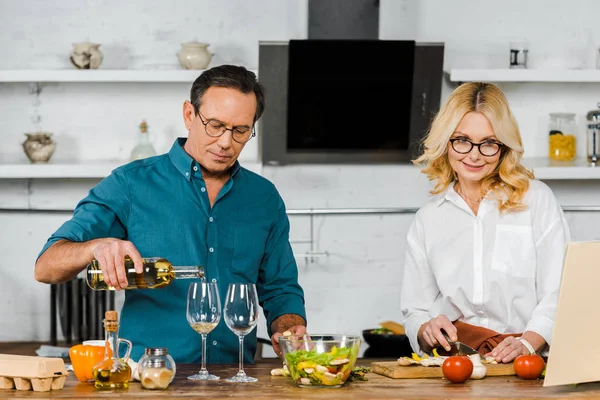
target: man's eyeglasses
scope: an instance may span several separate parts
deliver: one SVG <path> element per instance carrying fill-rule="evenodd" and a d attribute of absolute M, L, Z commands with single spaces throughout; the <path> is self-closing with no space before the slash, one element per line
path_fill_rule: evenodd
<path fill-rule="evenodd" d="M 233 140 L 241 144 L 248 142 L 251 138 L 255 136 L 254 126 L 251 128 L 245 126 L 228 128 L 223 122 L 215 119 L 208 119 L 205 121 L 203 117 L 198 110 L 198 115 L 202 123 L 205 127 L 206 134 L 211 137 L 219 137 L 223 135 L 228 130 L 232 132 L 232 136 Z"/>
<path fill-rule="evenodd" d="M 463 138 L 455 138 L 450 140 L 451 146 L 457 153 L 464 154 L 470 153 L 472 151 L 473 147 L 477 147 L 479 152 L 484 156 L 490 157 L 496 155 L 500 151 L 503 146 L 503 144 L 493 141 L 486 141 L 479 143 L 474 143 L 467 139 Z"/>

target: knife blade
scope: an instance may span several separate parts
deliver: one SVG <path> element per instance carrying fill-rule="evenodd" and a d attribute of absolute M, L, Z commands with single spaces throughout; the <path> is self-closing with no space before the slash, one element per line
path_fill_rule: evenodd
<path fill-rule="evenodd" d="M 484 360 L 483 356 L 478 351 L 471 347 L 459 341 L 451 341 L 447 334 L 443 333 L 445 338 L 451 347 L 450 351 L 447 351 L 441 347 L 440 348 L 443 353 L 451 355 L 471 355 L 476 354 L 480 356 L 481 360 Z"/>

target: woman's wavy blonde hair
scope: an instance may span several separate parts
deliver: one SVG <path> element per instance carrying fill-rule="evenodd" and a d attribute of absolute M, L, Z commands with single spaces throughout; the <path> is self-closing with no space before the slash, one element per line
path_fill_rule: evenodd
<path fill-rule="evenodd" d="M 499 162 L 495 170 L 481 181 L 483 193 L 493 191 L 499 200 L 499 210 L 503 212 L 520 210 L 526 207 L 521 203 L 529 187 L 529 180 L 534 178 L 533 174 L 520 163 L 523 152 L 522 141 L 518 125 L 511 111 L 504 93 L 495 85 L 490 83 L 473 82 L 463 84 L 456 89 L 449 97 L 432 122 L 430 130 L 424 140 L 424 153 L 412 162 L 423 167 L 422 173 L 426 174 L 430 181 L 435 181 L 435 185 L 430 194 L 440 194 L 453 182 L 458 178 L 450 163 L 448 157 L 448 144 L 451 137 L 464 115 L 470 112 L 477 112 L 482 114 L 490 121 L 495 135 L 503 145 Z"/>

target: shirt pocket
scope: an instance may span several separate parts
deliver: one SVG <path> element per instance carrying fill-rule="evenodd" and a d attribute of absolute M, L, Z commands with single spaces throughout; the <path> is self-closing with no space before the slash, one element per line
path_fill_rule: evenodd
<path fill-rule="evenodd" d="M 518 225 L 497 225 L 492 261 L 492 269 L 502 272 L 513 277 L 534 279 L 537 265 L 535 243 L 532 228 L 528 226 Z"/>

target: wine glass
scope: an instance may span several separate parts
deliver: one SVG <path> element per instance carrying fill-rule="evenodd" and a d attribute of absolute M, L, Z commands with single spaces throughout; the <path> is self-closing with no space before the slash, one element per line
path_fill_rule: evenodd
<path fill-rule="evenodd" d="M 247 376 L 243 369 L 243 343 L 244 337 L 254 329 L 257 323 L 259 317 L 258 302 L 258 297 L 255 284 L 233 283 L 228 286 L 227 296 L 224 306 L 224 316 L 226 324 L 230 330 L 239 337 L 239 370 L 237 374 L 225 380 L 229 382 L 257 382 L 256 378 Z"/>
<path fill-rule="evenodd" d="M 202 364 L 201 369 L 197 374 L 187 377 L 191 380 L 219 380 L 219 376 L 211 375 L 206 368 L 206 337 L 218 324 L 221 318 L 221 305 L 219 295 L 218 287 L 216 282 L 192 282 L 189 287 L 187 301 L 187 320 L 191 327 L 202 336 Z"/>

